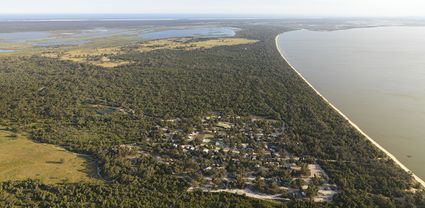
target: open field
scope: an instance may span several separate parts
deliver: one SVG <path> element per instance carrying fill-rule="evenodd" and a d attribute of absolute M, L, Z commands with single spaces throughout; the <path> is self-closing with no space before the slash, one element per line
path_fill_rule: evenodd
<path fill-rule="evenodd" d="M 141 52 L 147 52 L 156 50 L 167 49 L 173 50 L 180 49 L 186 50 L 205 49 L 221 46 L 230 46 L 246 44 L 251 44 L 257 42 L 257 40 L 253 40 L 242 38 L 223 38 L 204 40 L 198 40 L 190 38 L 179 38 L 177 39 L 168 39 L 149 41 L 140 45 L 138 49 Z"/>
<path fill-rule="evenodd" d="M 81 63 L 87 63 L 107 68 L 111 68 L 127 64 L 130 62 L 126 61 L 118 60 L 113 60 L 107 56 L 111 55 L 115 55 L 120 53 L 120 48 L 97 48 L 95 49 L 72 50 L 67 52 L 66 52 L 62 55 L 57 55 L 57 58 L 59 58 L 62 60 L 71 61 Z"/>
<path fill-rule="evenodd" d="M 87 63 L 107 68 L 112 68 L 128 64 L 131 62 L 113 58 L 114 55 L 122 54 L 124 52 L 124 48 L 120 47 L 109 47 L 105 48 L 91 47 L 86 48 L 73 49 L 65 51 L 57 51 L 43 52 L 42 55 L 49 58 L 56 58 L 67 61 L 71 61 L 79 63 Z M 168 39 L 148 41 L 139 44 L 136 50 L 142 53 L 160 50 L 186 50 L 207 49 L 220 46 L 230 46 L 247 44 L 251 44 L 257 42 L 257 40 L 253 40 L 242 38 L 223 38 L 202 40 L 190 38 L 177 38 L 173 39 Z"/>
<path fill-rule="evenodd" d="M 96 182 L 97 178 L 93 178 L 96 174 L 95 162 L 84 156 L 69 152 L 53 145 L 36 143 L 26 138 L 25 136 L 1 130 L 0 131 L 0 181 L 15 180 L 36 179 L 40 180 L 44 183 L 79 182 Z"/>

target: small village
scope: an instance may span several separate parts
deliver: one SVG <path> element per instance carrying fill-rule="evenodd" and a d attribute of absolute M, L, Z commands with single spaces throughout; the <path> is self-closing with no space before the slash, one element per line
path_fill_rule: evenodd
<path fill-rule="evenodd" d="M 161 120 L 160 124 L 150 131 L 147 144 L 143 145 L 124 145 L 120 147 L 130 149 L 129 160 L 145 157 L 152 157 L 157 161 L 173 168 L 173 174 L 189 182 L 191 186 L 188 191 L 223 192 L 227 192 L 260 199 L 277 200 L 282 201 L 294 199 L 301 199 L 319 202 L 331 201 L 338 189 L 336 185 L 330 183 L 327 174 L 314 160 L 301 158 L 286 151 L 285 146 L 288 139 L 285 133 L 286 126 L 283 122 L 256 116 L 224 116 L 216 113 L 212 113 L 202 118 L 192 127 L 181 128 L 188 125 L 181 119 L 175 119 Z"/>

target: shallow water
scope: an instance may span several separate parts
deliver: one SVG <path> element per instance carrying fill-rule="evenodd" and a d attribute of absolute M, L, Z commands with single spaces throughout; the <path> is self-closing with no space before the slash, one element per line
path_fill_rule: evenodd
<path fill-rule="evenodd" d="M 1 42 L 16 43 L 20 43 L 30 41 L 35 41 L 48 38 L 50 35 L 50 33 L 48 32 L 15 32 L 11 33 L 0 33 L 0 40 Z"/>
<path fill-rule="evenodd" d="M 117 35 L 138 35 L 135 31 L 128 29 L 102 28 L 95 28 L 91 29 L 72 31 L 50 31 L 28 32 L 20 32 L 4 33 L 0 33 L 0 43 L 26 43 L 30 44 L 34 46 L 45 47 L 67 45 L 78 45 L 85 44 L 91 42 L 95 38 L 103 38 L 112 36 Z"/>
<path fill-rule="evenodd" d="M 171 38 L 192 37 L 230 37 L 236 35 L 235 30 L 234 28 L 224 27 L 213 27 L 209 28 L 191 28 L 187 29 L 169 30 L 147 33 L 142 35 L 143 38 L 150 39 L 162 39 Z"/>
<path fill-rule="evenodd" d="M 36 42 L 32 43 L 32 45 L 41 47 L 45 47 L 62 46 L 69 46 L 80 45 L 85 44 L 90 42 L 91 41 L 81 40 L 49 40 L 51 41 L 40 42 Z"/>
<path fill-rule="evenodd" d="M 382 27 L 380 28 L 367 28 L 325 32 L 301 30 L 282 34 L 279 40 L 279 45 L 289 62 L 319 91 L 376 141 L 393 154 L 404 164 L 416 174 L 423 179 L 425 178 L 425 41 L 425 27 Z"/>
<path fill-rule="evenodd" d="M 16 51 L 14 50 L 0 49 L 0 53 L 11 53 Z"/>
<path fill-rule="evenodd" d="M 190 37 L 230 37 L 235 35 L 237 28 L 223 27 L 210 27 L 206 28 L 190 28 L 184 29 L 166 30 L 154 32 L 149 32 L 145 29 L 141 28 L 96 28 L 80 30 L 43 31 L 37 32 L 24 32 L 0 33 L 0 43 L 30 44 L 39 47 L 51 47 L 73 45 L 80 45 L 92 42 L 98 38 L 105 38 L 115 36 L 123 36 L 132 37 L 138 39 L 162 39 L 167 38 Z"/>

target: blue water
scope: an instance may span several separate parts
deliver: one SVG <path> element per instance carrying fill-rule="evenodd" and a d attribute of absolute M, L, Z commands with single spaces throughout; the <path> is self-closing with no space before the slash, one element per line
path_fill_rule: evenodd
<path fill-rule="evenodd" d="M 11 53 L 16 51 L 14 50 L 12 50 L 0 49 L 0 53 Z"/>
<path fill-rule="evenodd" d="M 127 29 L 101 28 L 95 28 L 88 30 L 71 31 L 55 32 L 46 31 L 32 32 L 20 32 L 4 33 L 0 33 L 0 42 L 13 43 L 27 43 L 31 44 L 35 46 L 44 47 L 58 46 L 65 45 L 79 45 L 89 43 L 94 38 L 100 38 L 107 37 L 115 35 L 136 35 L 138 34 L 134 31 Z"/>
<path fill-rule="evenodd" d="M 27 32 L 0 33 L 0 43 L 6 43 L 29 44 L 40 47 L 52 47 L 61 46 L 80 45 L 92 42 L 95 38 L 104 38 L 114 36 L 129 36 L 137 38 L 150 39 L 178 38 L 181 37 L 230 37 L 236 35 L 237 28 L 223 27 L 194 28 L 180 29 L 166 30 L 154 32 L 147 32 L 146 29 L 136 28 L 97 28 L 82 30 L 49 31 Z"/>
<path fill-rule="evenodd" d="M 192 37 L 230 37 L 235 35 L 236 34 L 235 30 L 237 30 L 235 28 L 223 27 L 213 27 L 211 28 L 195 28 L 185 29 L 167 30 L 143 34 L 142 37 L 148 39 L 162 39 L 171 38 Z"/>

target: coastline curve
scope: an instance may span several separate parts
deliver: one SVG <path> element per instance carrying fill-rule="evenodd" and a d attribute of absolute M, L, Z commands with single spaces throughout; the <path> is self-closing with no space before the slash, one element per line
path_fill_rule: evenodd
<path fill-rule="evenodd" d="M 275 39 L 276 47 L 281 56 L 284 60 L 301 79 L 318 95 L 329 105 L 337 112 L 346 120 L 359 132 L 376 147 L 383 152 L 391 159 L 401 168 L 413 177 L 417 182 L 421 184 L 422 188 L 425 188 L 425 181 L 424 181 L 416 175 L 408 168 L 403 164 L 393 155 L 388 151 L 369 136 L 352 121 L 340 110 L 335 106 L 326 98 L 305 78 L 303 76 L 299 71 L 297 71 L 295 67 L 291 65 L 291 63 L 287 60 L 279 46 L 279 39 L 281 35 L 282 34 L 278 34 Z"/>

